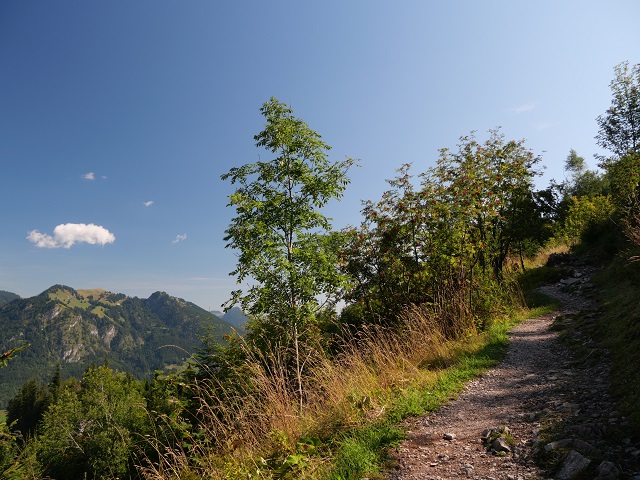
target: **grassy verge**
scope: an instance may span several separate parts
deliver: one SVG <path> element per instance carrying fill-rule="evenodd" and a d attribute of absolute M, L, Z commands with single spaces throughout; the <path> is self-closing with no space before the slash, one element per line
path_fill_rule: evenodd
<path fill-rule="evenodd" d="M 598 330 L 598 337 L 611 352 L 613 361 L 612 376 L 612 385 L 615 393 L 621 401 L 621 407 L 630 421 L 635 434 L 640 436 L 640 373 L 640 314 L 640 263 L 628 263 L 627 258 L 619 258 L 609 264 L 598 276 L 596 280 L 599 301 L 604 308 L 604 313 L 600 319 Z"/>
<path fill-rule="evenodd" d="M 506 354 L 509 329 L 527 317 L 541 315 L 554 307 L 542 301 L 541 307 L 495 321 L 479 334 L 471 323 L 457 330 L 462 333 L 453 341 L 446 333 L 447 325 L 427 307 L 416 306 L 406 311 L 398 328 L 371 327 L 345 343 L 334 356 L 309 357 L 306 370 L 304 404 L 286 387 L 290 379 L 277 350 L 244 364 L 251 381 L 246 390 L 226 389 L 211 383 L 200 384 L 197 397 L 203 400 L 198 411 L 201 428 L 197 437 L 185 438 L 180 445 L 168 446 L 160 442 L 155 446 L 159 459 L 144 472 L 147 479 L 165 480 L 169 478 L 339 480 L 379 479 L 389 460 L 386 453 L 405 436 L 399 424 L 403 419 L 433 411 L 458 395 L 468 381 L 496 364 Z"/>

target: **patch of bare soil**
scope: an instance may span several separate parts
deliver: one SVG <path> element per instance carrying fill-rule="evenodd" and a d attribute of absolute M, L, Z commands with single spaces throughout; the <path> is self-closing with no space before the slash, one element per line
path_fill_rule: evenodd
<path fill-rule="evenodd" d="M 625 418 L 620 414 L 609 391 L 609 366 L 606 353 L 583 330 L 598 319 L 596 306 L 589 298 L 589 267 L 582 265 L 573 269 L 573 275 L 556 285 L 545 287 L 544 292 L 561 300 L 563 311 L 526 321 L 513 329 L 508 354 L 498 366 L 470 382 L 458 398 L 435 413 L 406 421 L 404 426 L 409 438 L 390 453 L 396 468 L 385 475 L 391 480 L 444 479 L 464 478 L 491 480 L 519 480 L 541 478 L 554 478 L 558 480 L 631 478 L 640 480 L 640 449 L 629 432 Z M 572 341 L 581 345 L 583 354 L 567 347 L 559 338 L 558 331 L 578 318 L 587 326 L 581 329 L 565 329 L 575 337 Z"/>

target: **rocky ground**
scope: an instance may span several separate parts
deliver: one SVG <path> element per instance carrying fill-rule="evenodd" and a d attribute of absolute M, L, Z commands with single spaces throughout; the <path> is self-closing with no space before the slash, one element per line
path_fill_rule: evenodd
<path fill-rule="evenodd" d="M 570 256 L 555 259 L 564 265 L 571 274 L 557 284 L 544 287 L 544 292 L 557 298 L 563 304 L 562 311 L 524 322 L 512 330 L 509 352 L 502 363 L 470 383 L 458 398 L 434 414 L 408 420 L 404 426 L 409 438 L 391 453 L 396 468 L 386 474 L 389 480 L 427 480 L 463 478 L 491 480 L 515 480 L 553 478 L 557 480 L 630 478 L 640 480 L 640 446 L 632 436 L 609 391 L 609 364 L 606 352 L 593 341 L 589 330 L 594 327 L 599 313 L 596 305 L 590 298 L 592 268 Z M 580 322 L 580 328 L 570 328 L 574 322 Z M 559 332 L 566 337 L 561 342 Z"/>

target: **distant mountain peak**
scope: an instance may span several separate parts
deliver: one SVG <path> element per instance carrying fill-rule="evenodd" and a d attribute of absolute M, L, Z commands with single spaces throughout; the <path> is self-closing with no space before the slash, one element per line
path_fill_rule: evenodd
<path fill-rule="evenodd" d="M 229 323 L 235 327 L 244 328 L 248 319 L 244 314 L 240 308 L 236 306 L 234 306 L 225 313 L 221 318 Z"/>
<path fill-rule="evenodd" d="M 15 293 L 2 290 L 0 290 L 0 307 L 3 305 L 12 301 L 20 299 L 21 297 Z"/>

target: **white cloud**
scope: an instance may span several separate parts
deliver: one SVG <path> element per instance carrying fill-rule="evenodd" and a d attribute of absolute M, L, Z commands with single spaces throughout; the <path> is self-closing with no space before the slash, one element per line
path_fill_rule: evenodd
<path fill-rule="evenodd" d="M 151 207 L 149 206 L 153 205 L 154 201 L 150 200 L 148 201 L 147 201 L 143 203 L 146 207 Z"/>
<path fill-rule="evenodd" d="M 175 239 L 172 242 L 174 245 L 180 242 L 185 240 L 187 238 L 187 234 L 183 234 L 181 235 L 177 235 Z"/>
<path fill-rule="evenodd" d="M 70 223 L 58 225 L 54 228 L 53 235 L 44 234 L 36 230 L 29 232 L 27 239 L 40 248 L 69 248 L 76 243 L 86 243 L 94 245 L 106 245 L 115 241 L 115 236 L 104 227 L 93 224 L 75 224 Z"/>
<path fill-rule="evenodd" d="M 95 173 L 93 172 L 89 172 L 85 174 L 81 177 L 87 180 L 94 180 L 95 178 Z"/>
<path fill-rule="evenodd" d="M 511 112 L 518 114 L 525 113 L 534 110 L 537 106 L 537 102 L 529 102 L 516 107 L 511 109 Z"/>

